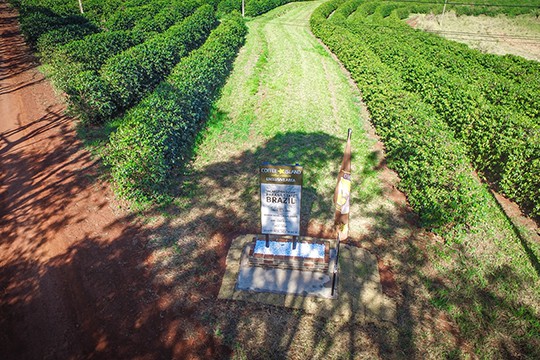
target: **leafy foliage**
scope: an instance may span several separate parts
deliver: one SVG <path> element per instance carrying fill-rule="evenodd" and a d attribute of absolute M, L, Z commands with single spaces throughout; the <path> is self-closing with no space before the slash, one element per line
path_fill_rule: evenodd
<path fill-rule="evenodd" d="M 175 175 L 183 169 L 190 158 L 196 135 L 206 119 L 212 104 L 231 69 L 233 61 L 239 48 L 243 43 L 247 29 L 238 13 L 222 22 L 211 34 L 203 46 L 193 52 L 176 66 L 169 77 L 138 105 L 127 113 L 122 120 L 121 126 L 111 139 L 107 162 L 111 167 L 111 173 L 119 191 L 123 196 L 141 201 L 162 200 Z"/>
<path fill-rule="evenodd" d="M 36 46 L 42 61 L 47 61 L 54 53 L 59 46 L 66 44 L 72 41 L 78 40 L 95 33 L 99 31 L 97 27 L 90 23 L 84 23 L 82 24 L 69 24 L 49 31 L 39 36 L 37 40 Z"/>
<path fill-rule="evenodd" d="M 78 77 L 82 82 L 67 89 L 70 100 L 77 111 L 89 121 L 103 121 L 119 111 L 126 108 L 141 99 L 145 93 L 151 90 L 162 80 L 166 77 L 175 64 L 191 50 L 198 47 L 206 38 L 211 29 L 215 27 L 217 21 L 211 5 L 204 5 L 193 14 L 177 25 L 173 26 L 163 33 L 155 36 L 144 42 L 108 59 L 99 72 L 92 76 Z M 96 107 L 91 104 L 106 102 L 107 106 Z M 101 89 L 95 93 L 91 89 Z"/>
<path fill-rule="evenodd" d="M 405 84 L 397 72 L 388 67 L 356 34 L 325 19 L 337 8 L 336 2 L 330 2 L 317 9 L 311 20 L 312 31 L 325 42 L 349 70 L 363 93 L 375 125 L 386 146 L 389 164 L 398 172 L 401 178 L 400 186 L 407 193 L 409 201 L 418 213 L 424 225 L 429 227 L 440 228 L 458 223 L 466 223 L 473 207 L 480 202 L 479 190 L 480 186 L 473 176 L 465 150 L 444 121 L 431 106 L 425 103 L 421 97 L 407 90 Z"/>
<path fill-rule="evenodd" d="M 62 16 L 45 7 L 30 6 L 32 7 L 20 8 L 20 17 L 19 19 L 22 32 L 30 43 L 30 44 L 35 45 L 41 35 L 68 25 L 78 25 L 84 27 L 90 27 L 87 19 L 81 16 L 77 15 Z"/>
<path fill-rule="evenodd" d="M 329 20 L 340 32 L 362 40 L 348 44 L 358 51 L 371 52 L 377 61 L 371 63 L 373 68 L 382 66 L 399 81 L 401 91 L 419 96 L 418 101 L 429 106 L 448 127 L 445 131 L 459 141 L 476 169 L 480 171 L 503 192 L 515 200 L 533 215 L 540 216 L 540 180 L 539 171 L 540 143 L 539 110 L 540 72 L 536 63 L 515 57 L 498 57 L 482 54 L 461 44 L 450 42 L 432 34 L 416 31 L 401 22 L 400 18 L 410 10 L 407 4 L 354 1 L 349 1 L 338 7 Z M 432 167 L 434 162 L 440 163 L 437 157 L 425 164 Z M 379 91 L 386 93 L 387 86 L 380 84 Z M 379 102 L 378 106 L 389 107 L 388 101 Z M 447 163 L 447 167 L 453 171 L 452 163 Z M 374 103 L 368 104 L 376 112 Z M 403 10 L 398 15 L 397 9 Z"/>
<path fill-rule="evenodd" d="M 245 15 L 247 16 L 254 17 L 260 15 L 285 4 L 300 0 L 246 0 L 244 4 L 245 4 Z M 235 11 L 240 11 L 242 3 L 242 0 L 221 0 L 218 4 L 218 13 L 222 14 L 226 14 Z"/>

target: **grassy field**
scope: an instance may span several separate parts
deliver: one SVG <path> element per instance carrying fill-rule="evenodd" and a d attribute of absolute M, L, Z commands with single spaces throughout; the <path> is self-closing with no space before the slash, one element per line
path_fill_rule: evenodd
<path fill-rule="evenodd" d="M 353 146 L 355 150 L 354 171 L 357 175 L 370 168 L 370 153 L 369 144 L 365 137 L 358 98 L 338 65 L 310 33 L 304 20 L 316 4 L 287 6 L 262 18 L 249 22 L 250 30 L 247 42 L 235 65 L 235 69 L 214 109 L 208 128 L 201 136 L 193 169 L 200 174 L 208 173 L 209 168 L 221 169 L 223 173 L 236 173 L 245 174 L 245 183 L 237 183 L 250 192 L 249 203 L 258 207 L 257 179 L 255 175 L 259 166 L 264 162 L 287 164 L 299 164 L 305 167 L 304 202 L 304 218 L 326 223 L 332 218 L 331 198 L 348 128 L 353 128 Z M 376 191 L 376 182 L 370 174 L 356 177 L 365 183 L 361 188 L 356 181 L 356 196 L 367 198 Z M 258 216 L 253 216 L 251 227 L 257 228 Z M 245 204 L 237 203 L 232 207 L 245 208 Z M 224 163 L 223 159 L 237 159 L 231 163 Z M 237 169 L 240 162 L 243 169 Z"/>
<path fill-rule="evenodd" d="M 393 187 L 398 180 L 381 165 L 375 141 L 366 130 L 368 119 L 357 91 L 339 65 L 310 32 L 308 22 L 312 13 L 323 1 L 290 4 L 248 21 L 249 35 L 205 130 L 199 137 L 195 157 L 178 196 L 168 208 L 145 214 L 150 227 L 148 247 L 152 249 L 157 288 L 166 288 L 169 296 L 161 300 L 167 305 L 167 316 L 176 316 L 187 343 L 193 343 L 204 334 L 232 350 L 232 357 L 242 359 L 460 358 L 506 358 L 538 354 L 538 290 L 540 266 L 535 248 L 520 240 L 492 200 L 476 227 L 448 233 L 450 242 L 415 226 L 415 216 L 406 207 Z M 351 236 L 353 243 L 376 254 L 382 266 L 390 269 L 396 288 L 385 290 L 397 303 L 397 324 L 382 321 L 366 323 L 335 323 L 296 310 L 249 303 L 216 300 L 229 243 L 237 234 L 259 232 L 258 168 L 263 162 L 300 164 L 305 167 L 301 233 L 313 236 L 328 234 L 332 226 L 333 212 L 331 200 L 348 127 L 353 128 L 353 185 Z M 194 355 L 204 350 L 192 345 Z"/>

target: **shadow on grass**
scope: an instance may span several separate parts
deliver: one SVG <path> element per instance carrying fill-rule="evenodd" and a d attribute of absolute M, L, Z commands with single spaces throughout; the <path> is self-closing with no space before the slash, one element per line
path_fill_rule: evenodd
<path fill-rule="evenodd" d="M 539 282 L 506 264 L 499 265 L 493 264 L 488 266 L 487 274 L 481 274 L 474 264 L 479 260 L 470 255 L 466 248 L 456 244 L 454 251 L 460 262 L 468 265 L 468 268 L 458 267 L 445 269 L 438 277 L 423 276 L 423 280 L 431 294 L 431 304 L 451 315 L 459 326 L 461 337 L 471 344 L 476 354 L 486 358 L 502 358 L 507 359 L 540 357 L 540 317 L 538 310 L 530 305 L 538 302 L 533 290 Z"/>
<path fill-rule="evenodd" d="M 395 264 L 398 292 L 394 294 L 398 307 L 397 324 L 381 321 L 336 323 L 291 309 L 238 301 L 217 300 L 228 249 L 234 236 L 245 233 L 257 233 L 259 225 L 258 168 L 262 162 L 302 164 L 306 168 L 304 196 L 302 234 L 318 236 L 309 225 L 310 219 L 318 217 L 332 221 L 331 194 L 318 194 L 315 184 L 327 177 L 336 178 L 345 140 L 324 134 L 299 132 L 279 134 L 260 147 L 193 171 L 184 197 L 180 197 L 168 208 L 169 214 L 164 216 L 161 208 L 150 209 L 142 216 L 149 224 L 141 224 L 137 215 L 119 217 L 75 242 L 64 252 L 45 261 L 35 260 L 39 247 L 29 248 L 3 260 L 0 270 L 0 344 L 6 359 L 35 358 L 194 358 L 313 359 L 377 357 L 388 358 L 460 357 L 471 338 L 480 350 L 490 347 L 503 357 L 538 355 L 538 314 L 530 307 L 500 296 L 491 287 L 502 280 L 519 285 L 524 281 L 511 269 L 502 267 L 493 273 L 485 287 L 478 287 L 462 272 L 448 273 L 448 278 L 464 287 L 458 289 L 432 275 L 421 274 L 420 270 L 428 263 L 426 245 L 434 239 L 416 228 L 399 213 L 385 208 L 365 211 L 360 216 L 376 219 L 364 239 L 352 239 L 354 244 L 364 247 L 381 259 L 391 258 Z M 88 157 L 78 171 L 62 174 L 69 181 L 51 189 L 65 195 L 90 184 L 81 181 L 88 167 L 95 167 Z M 60 203 L 51 196 L 33 204 L 44 211 L 38 223 L 47 232 L 47 217 L 69 205 L 70 197 L 63 196 Z M 51 163 L 70 162 L 74 152 L 67 148 L 51 154 Z M 444 316 L 453 307 L 467 319 L 455 319 L 461 327 L 461 335 Z M 22 211 L 28 202 L 22 193 L 16 192 L 9 209 Z M 505 333 L 518 335 L 481 339 L 482 334 Z M 57 119 L 45 126 L 62 125 L 61 119 Z M 5 234 L 13 234 L 18 231 L 14 224 Z M 3 160 L 18 161 L 16 156 L 8 158 L 2 153 Z M 421 294 L 425 283 L 431 295 Z M 467 330 L 466 325 L 475 323 L 480 327 Z M 529 319 L 524 328 L 521 322 L 523 318 Z M 38 244 L 48 240 L 45 234 Z M 466 249 L 457 249 L 466 256 Z M 56 231 L 68 224 L 63 222 Z"/>
<path fill-rule="evenodd" d="M 343 140 L 323 133 L 290 132 L 278 134 L 263 145 L 253 150 L 246 151 L 223 162 L 216 162 L 192 173 L 192 178 L 197 184 L 197 205 L 228 208 L 227 211 L 233 211 L 237 220 L 233 222 L 239 225 L 238 221 L 244 223 L 238 229 L 251 230 L 257 229 L 258 225 L 260 208 L 259 197 L 259 167 L 265 163 L 276 164 L 298 164 L 304 167 L 304 180 L 302 196 L 302 231 L 305 231 L 310 218 L 319 216 L 324 213 L 333 214 L 331 207 L 331 198 L 333 194 L 318 194 L 316 189 L 321 182 L 328 178 L 336 179 L 338 168 L 334 164 L 341 160 L 344 145 Z M 220 204 L 221 196 L 212 194 L 213 191 L 221 192 L 230 196 L 230 202 Z M 217 203 L 204 205 L 205 201 L 213 199 Z"/>

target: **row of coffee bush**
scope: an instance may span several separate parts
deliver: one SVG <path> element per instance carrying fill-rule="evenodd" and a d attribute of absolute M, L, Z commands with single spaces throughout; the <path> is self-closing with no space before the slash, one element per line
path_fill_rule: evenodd
<path fill-rule="evenodd" d="M 75 39 L 79 39 L 93 32 L 104 31 L 135 29 L 141 31 L 151 31 L 162 32 L 175 23 L 178 16 L 186 16 L 186 9 L 200 6 L 209 1 L 201 0 L 175 0 L 171 1 L 157 0 L 141 2 L 137 1 L 108 0 L 104 1 L 94 0 L 83 0 L 85 12 L 81 14 L 77 1 L 53 0 L 44 1 L 32 0 L 10 0 L 11 4 L 18 8 L 22 32 L 26 36 L 31 45 L 36 45 L 42 35 L 48 34 L 47 38 L 42 41 L 46 51 L 50 54 L 55 34 L 57 38 L 56 47 Z M 59 33 L 58 31 L 47 34 L 54 30 L 63 30 Z M 81 29 L 75 27 L 80 25 Z M 43 51 L 38 46 L 38 50 Z"/>
<path fill-rule="evenodd" d="M 66 90 L 73 108 L 84 120 L 92 122 L 99 122 L 107 119 L 137 102 L 147 92 L 153 89 L 158 83 L 164 79 L 180 59 L 199 46 L 206 38 L 211 30 L 218 24 L 213 8 L 209 5 L 203 5 L 190 16 L 177 25 L 173 26 L 163 33 L 157 35 L 110 58 L 104 63 L 99 72 L 86 71 L 76 75 L 72 83 Z"/>
<path fill-rule="evenodd" d="M 244 7 L 245 16 L 254 17 L 260 15 L 285 4 L 296 1 L 302 1 L 300 0 L 245 0 L 244 3 L 245 9 Z M 233 11 L 240 11 L 242 7 L 242 0 L 222 0 L 218 3 L 217 10 L 219 14 L 225 14 L 229 13 Z"/>
<path fill-rule="evenodd" d="M 344 27 L 327 19 L 341 4 L 339 0 L 325 3 L 315 11 L 310 21 L 313 33 L 323 41 L 348 69 L 362 92 L 376 128 L 386 146 L 388 163 L 399 173 L 401 179 L 400 186 L 407 194 L 411 206 L 417 211 L 424 226 L 435 228 L 443 228 L 449 225 L 467 223 L 476 205 L 482 202 L 481 186 L 474 177 L 469 158 L 462 143 L 454 137 L 453 132 L 434 108 L 423 101 L 422 97 L 406 89 L 406 84 L 397 72 L 382 62 L 379 58 L 365 43 L 361 37 Z"/>
<path fill-rule="evenodd" d="M 71 39 L 80 38 L 86 34 L 99 31 L 98 27 L 88 21 L 85 17 L 78 15 L 71 15 L 63 16 L 58 14 L 47 8 L 30 6 L 32 7 L 24 7 L 19 9 L 19 18 L 21 30 L 31 45 L 35 45 L 41 36 L 49 32 L 59 30 L 69 25 L 70 31 L 59 33 L 59 41 L 66 43 Z M 76 27 L 81 27 L 81 31 L 75 30 Z M 51 40 L 46 41 L 51 43 Z"/>
<path fill-rule="evenodd" d="M 432 34 L 414 30 L 400 21 L 398 17 L 389 15 L 387 3 L 382 12 L 375 10 L 371 16 L 364 16 L 365 11 L 355 11 L 353 16 L 346 18 L 354 4 L 366 9 L 361 0 L 349 1 L 332 19 L 353 33 L 361 36 L 363 41 L 379 58 L 382 62 L 397 72 L 406 84 L 406 89 L 420 95 L 425 103 L 430 104 L 448 124 L 458 139 L 464 143 L 476 169 L 480 171 L 505 194 L 513 199 L 534 215 L 540 215 L 540 115 L 540 72 L 528 72 L 518 78 L 491 71 L 481 59 L 484 55 L 461 44 L 450 42 Z M 535 63 L 524 59 L 522 63 Z"/>
<path fill-rule="evenodd" d="M 347 25 L 349 29 L 362 35 L 363 39 L 372 46 L 378 46 L 377 54 L 381 56 L 399 57 L 399 53 L 408 52 L 413 56 L 413 50 L 418 59 L 427 59 L 431 65 L 441 68 L 469 82 L 473 86 L 478 87 L 482 90 L 483 96 L 491 98 L 494 102 L 523 113 L 528 116 L 534 118 L 540 116 L 540 99 L 537 95 L 540 90 L 540 66 L 538 62 L 516 57 L 512 59 L 513 74 L 508 74 L 508 65 L 504 66 L 507 58 L 499 57 L 487 56 L 460 43 L 448 41 L 438 36 L 421 31 L 415 31 L 397 17 L 395 12 L 388 14 L 393 16 L 383 17 L 376 12 L 370 17 L 364 15 L 364 11 L 355 11 L 353 16 L 348 17 Z M 364 9 L 366 4 L 361 1 L 352 1 L 351 3 L 361 3 L 359 10 Z M 463 60 L 467 60 L 467 66 L 463 66 Z M 396 62 L 398 66 L 402 63 Z M 387 45 L 389 41 L 393 43 Z"/>
<path fill-rule="evenodd" d="M 446 2 L 446 11 L 453 11 L 458 15 L 471 15 L 475 16 L 480 15 L 492 16 L 503 15 L 513 16 L 532 13 L 537 13 L 539 9 L 539 4 L 538 0 L 473 0 L 471 1 L 450 1 Z M 393 2 L 385 1 L 384 7 L 402 8 L 404 3 L 408 7 L 410 6 L 416 9 L 415 13 L 427 13 L 432 12 L 437 14 L 442 12 L 444 7 L 445 1 L 422 0 L 408 1 L 398 1 Z M 393 10 L 386 10 L 387 14 Z M 373 0 L 373 2 L 379 2 L 379 0 Z"/>
<path fill-rule="evenodd" d="M 214 30 L 202 46 L 180 61 L 169 77 L 135 107 L 128 111 L 121 120 L 118 130 L 112 135 L 106 160 L 119 193 L 125 197 L 141 201 L 159 201 L 177 175 L 183 170 L 185 165 L 190 159 L 196 136 L 203 126 L 206 120 L 213 102 L 216 98 L 230 71 L 238 50 L 243 44 L 247 29 L 240 14 L 232 14 Z"/>
<path fill-rule="evenodd" d="M 38 48 L 42 56 L 42 61 L 47 65 L 46 70 L 57 87 L 67 92 L 74 86 L 73 81 L 74 77 L 86 70 L 98 71 L 109 58 L 147 40 L 169 28 L 175 22 L 179 22 L 189 15 L 193 13 L 200 4 L 199 0 L 185 0 L 171 3 L 170 7 L 167 7 L 155 15 L 154 22 L 161 24 L 150 29 L 143 23 L 137 23 L 132 30 L 104 31 L 89 35 L 79 40 L 73 40 L 64 45 L 57 44 L 50 47 L 48 56 L 43 56 L 45 51 L 40 45 L 42 38 L 48 38 L 49 33 L 43 34 L 38 43 Z"/>

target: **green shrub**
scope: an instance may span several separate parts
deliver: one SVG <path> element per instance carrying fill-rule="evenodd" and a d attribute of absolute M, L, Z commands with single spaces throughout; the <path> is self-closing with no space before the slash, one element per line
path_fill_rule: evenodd
<path fill-rule="evenodd" d="M 59 71 L 62 71 L 64 66 L 66 66 L 70 63 L 82 63 L 85 70 L 99 70 L 104 63 L 111 57 L 118 53 L 128 49 L 133 46 L 143 42 L 149 35 L 141 32 L 121 30 L 121 31 L 103 32 L 84 37 L 84 39 L 73 41 L 59 48 L 54 55 L 52 61 L 56 63 Z"/>
<path fill-rule="evenodd" d="M 221 15 L 224 15 L 229 13 L 233 11 L 241 11 L 242 1 L 243 0 L 223 0 L 218 3 L 217 9 L 217 13 Z"/>
<path fill-rule="evenodd" d="M 165 77 L 178 61 L 192 49 L 196 48 L 205 40 L 211 29 L 215 27 L 216 20 L 213 9 L 208 5 L 204 5 L 182 23 L 172 27 L 164 33 L 109 59 L 102 69 L 101 74 L 111 88 L 111 94 L 119 108 L 125 108 L 142 98 L 145 93 L 153 88 Z"/>
<path fill-rule="evenodd" d="M 291 2 L 295 1 L 297 0 L 248 0 L 245 5 L 245 12 L 246 16 L 252 16 L 252 17 L 260 15 L 280 6 L 284 5 Z"/>
<path fill-rule="evenodd" d="M 238 13 L 222 22 L 210 35 L 204 45 L 179 62 L 166 81 L 162 83 L 148 96 L 124 116 L 120 128 L 111 138 L 107 162 L 111 167 L 112 176 L 119 192 L 122 196 L 140 201 L 158 201 L 163 199 L 176 174 L 180 172 L 190 158 L 196 135 L 205 122 L 211 107 L 231 69 L 238 50 L 243 43 L 247 29 Z"/>
<path fill-rule="evenodd" d="M 78 87 L 71 84 L 75 76 L 80 72 L 88 70 L 98 71 L 109 58 L 149 39 L 156 35 L 156 31 L 160 32 L 168 28 L 173 24 L 181 21 L 191 14 L 199 2 L 198 0 L 188 1 L 176 1 L 152 18 L 152 23 L 157 25 L 151 28 L 143 26 L 139 23 L 131 30 L 108 31 L 90 35 L 54 49 L 54 54 L 49 58 L 44 58 L 43 61 L 51 64 L 49 71 L 50 75 L 57 87 L 69 93 L 73 93 L 73 89 Z"/>
<path fill-rule="evenodd" d="M 387 152 L 388 165 L 397 171 L 401 179 L 400 188 L 404 190 L 412 207 L 417 211 L 424 226 L 441 229 L 451 225 L 469 223 L 472 208 L 482 201 L 480 194 L 481 186 L 473 176 L 470 161 L 462 144 L 454 138 L 452 131 L 435 110 L 418 95 L 406 90 L 406 83 L 401 79 L 400 74 L 383 63 L 375 53 L 363 42 L 361 37 L 343 27 L 325 19 L 337 9 L 339 2 L 331 1 L 320 6 L 314 13 L 310 21 L 312 31 L 334 52 L 349 71 L 361 90 L 378 133 L 384 141 Z"/>
<path fill-rule="evenodd" d="M 202 0 L 177 0 L 159 11 L 156 15 L 143 19 L 137 23 L 133 29 L 138 31 L 149 32 L 153 31 L 161 33 L 165 31 L 180 20 L 185 18 L 193 13 L 196 9 L 202 5 Z"/>
<path fill-rule="evenodd" d="M 117 11 L 123 6 L 123 0 L 82 0 L 84 9 L 84 16 L 92 22 L 98 26 L 100 26 L 105 23 L 108 18 Z M 71 4 L 75 4 L 77 2 L 70 0 Z"/>
<path fill-rule="evenodd" d="M 62 27 L 68 25 L 82 25 L 88 22 L 85 18 L 77 15 L 65 16 L 61 16 L 46 8 L 42 7 L 27 7 L 22 10 L 21 11 L 19 19 L 22 33 L 23 33 L 30 44 L 35 45 L 40 36 L 48 32 Z"/>
<path fill-rule="evenodd" d="M 147 18 L 153 19 L 156 12 L 160 10 L 164 5 L 164 3 L 160 1 L 154 1 L 144 5 L 122 8 L 109 17 L 104 24 L 104 28 L 109 31 L 122 30 L 128 30 L 134 27 L 139 22 Z"/>
<path fill-rule="evenodd" d="M 88 121 L 94 122 L 104 120 L 133 104 L 142 98 L 146 92 L 151 91 L 159 82 L 165 78 L 177 62 L 191 50 L 198 47 L 205 40 L 211 29 L 215 27 L 217 21 L 212 6 L 204 5 L 178 25 L 173 26 L 163 33 L 153 37 L 143 43 L 133 47 L 108 59 L 100 71 L 100 86 L 95 86 L 96 81 L 93 76 L 85 90 L 83 82 L 71 88 L 68 94 L 75 99 L 72 103 L 77 111 Z M 97 99 L 107 102 L 107 106 L 99 107 L 82 103 L 87 99 L 93 102 Z M 92 89 L 98 89 L 100 94 L 91 95 Z M 86 96 L 80 96 L 76 91 L 82 91 Z M 91 79 L 87 77 L 83 79 Z"/>
<path fill-rule="evenodd" d="M 111 98 L 109 87 L 97 73 L 93 71 L 84 71 L 75 74 L 65 90 L 69 97 L 71 107 L 74 107 L 81 116 L 83 121 L 92 122 L 97 120 L 94 114 L 107 113 L 111 113 L 115 110 L 115 105 Z"/>
<path fill-rule="evenodd" d="M 51 30 L 41 35 L 37 41 L 36 47 L 43 62 L 47 62 L 59 46 L 63 45 L 75 40 L 81 39 L 84 37 L 98 32 L 98 28 L 89 23 L 85 23 L 81 24 L 72 24 Z"/>
<path fill-rule="evenodd" d="M 260 15 L 280 6 L 284 5 L 288 3 L 302 0 L 245 0 L 245 15 L 247 16 L 254 17 Z M 219 14 L 221 15 L 229 13 L 233 11 L 241 11 L 242 1 L 240 0 L 221 0 L 218 4 L 217 9 Z"/>
<path fill-rule="evenodd" d="M 353 20 L 345 21 L 346 14 L 350 11 L 350 2 L 337 10 L 331 21 L 335 22 L 361 37 L 363 44 L 376 54 L 382 62 L 397 72 L 404 82 L 404 88 L 421 96 L 424 102 L 431 105 L 465 145 L 476 169 L 480 171 L 505 194 L 515 200 L 526 210 L 537 216 L 536 209 L 540 203 L 537 190 L 540 186 L 540 176 L 536 175 L 536 169 L 525 164 L 533 164 L 539 153 L 531 150 L 540 148 L 540 126 L 536 120 L 540 110 L 540 101 L 537 90 L 540 74 L 531 74 L 528 78 L 537 80 L 530 83 L 521 83 L 514 81 L 515 77 L 507 78 L 501 73 L 492 73 L 481 64 L 482 54 L 467 48 L 432 35 L 414 31 L 400 22 L 397 18 L 369 18 L 356 15 Z"/>

